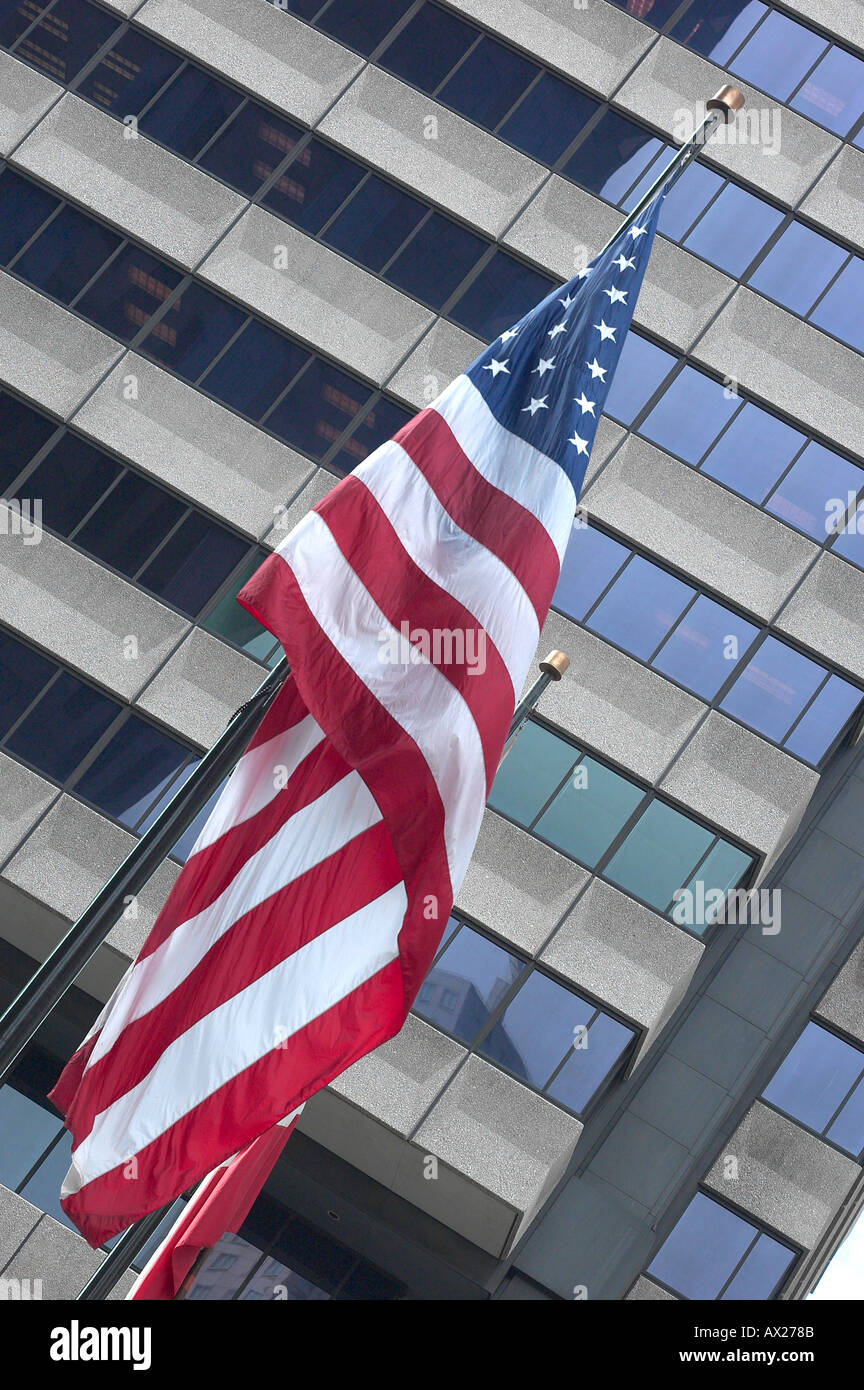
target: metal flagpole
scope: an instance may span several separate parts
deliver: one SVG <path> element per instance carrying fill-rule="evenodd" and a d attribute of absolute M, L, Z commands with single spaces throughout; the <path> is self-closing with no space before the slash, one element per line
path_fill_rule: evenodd
<path fill-rule="evenodd" d="M 76 1301 L 102 1301 L 154 1233 L 173 1205 L 172 1201 L 164 1207 L 147 1215 L 126 1230 L 77 1296 Z M 554 649 L 539 664 L 540 674 L 517 706 L 511 724 L 501 761 L 507 756 L 531 712 L 550 683 L 560 681 L 569 666 L 569 658 L 562 652 Z M 186 1297 L 206 1252 L 201 1252 L 182 1285 L 177 1297 Z"/>

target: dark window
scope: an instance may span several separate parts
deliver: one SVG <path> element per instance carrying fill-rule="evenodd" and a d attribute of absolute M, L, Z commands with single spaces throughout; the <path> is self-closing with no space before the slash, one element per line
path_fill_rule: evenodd
<path fill-rule="evenodd" d="M 809 76 L 791 102 L 792 107 L 841 136 L 845 136 L 864 111 L 864 63 L 858 58 L 833 45 Z"/>
<path fill-rule="evenodd" d="M 696 1300 L 711 1300 L 740 1297 L 762 1300 L 771 1298 L 795 1259 L 795 1253 L 738 1215 L 702 1193 L 697 1193 L 649 1266 L 648 1271 L 685 1298 Z"/>
<path fill-rule="evenodd" d="M 445 84 L 438 94 L 440 100 L 486 128 L 494 129 L 540 71 L 537 66 L 484 34 L 480 41 Z"/>
<path fill-rule="evenodd" d="M 279 394 L 291 381 L 310 358 L 310 354 L 277 332 L 253 319 L 204 378 L 201 385 L 220 400 L 256 420 L 260 419 Z"/>
<path fill-rule="evenodd" d="M 373 271 L 380 272 L 428 211 L 420 201 L 374 175 L 368 179 L 331 224 L 323 238 L 327 244 L 359 261 Z"/>
<path fill-rule="evenodd" d="M 476 40 L 478 31 L 446 11 L 427 2 L 385 50 L 378 60 L 380 65 L 427 93 L 431 93 Z"/>
<path fill-rule="evenodd" d="M 0 389 L 0 437 L 3 441 L 2 457 L 0 461 L 0 491 L 5 495 L 17 475 L 52 435 L 57 427 L 51 422 Z"/>
<path fill-rule="evenodd" d="M 615 204 L 625 197 L 630 188 L 644 173 L 650 163 L 664 147 L 664 142 L 633 122 L 613 111 L 607 110 L 565 165 L 562 172 L 577 182 Z"/>
<path fill-rule="evenodd" d="M 293 149 L 304 133 L 301 127 L 279 117 L 253 101 L 248 101 L 235 118 L 210 146 L 200 159 L 200 166 L 219 177 L 251 198 Z"/>
<path fill-rule="evenodd" d="M 501 249 L 496 249 L 491 258 L 461 296 L 451 312 L 451 317 L 458 323 L 488 340 L 496 337 L 548 295 L 556 283 L 553 279 L 523 264 Z"/>
<path fill-rule="evenodd" d="M 727 184 L 682 244 L 736 278 L 740 278 L 783 219 L 783 214 L 760 199 L 733 184 Z"/>
<path fill-rule="evenodd" d="M 840 267 L 848 258 L 848 252 L 802 224 L 794 221 L 789 225 L 764 259 L 750 277 L 749 282 L 752 287 L 779 301 L 800 315 L 806 316 L 817 298 Z"/>
<path fill-rule="evenodd" d="M 386 278 L 393 284 L 437 309 L 442 307 L 486 250 L 487 244 L 481 237 L 456 224 L 439 212 L 433 212 L 388 269 Z"/>
<path fill-rule="evenodd" d="M 240 94 L 195 67 L 187 67 L 139 120 L 140 129 L 149 136 L 160 141 L 185 158 L 192 160 L 235 110 L 243 99 Z"/>
<path fill-rule="evenodd" d="M 786 100 L 817 59 L 828 47 L 827 41 L 803 26 L 776 11 L 770 11 L 734 59 L 733 67 L 735 72 L 757 87 L 782 101 Z"/>
<path fill-rule="evenodd" d="M 317 139 L 312 139 L 294 158 L 262 200 L 262 204 L 314 236 L 356 187 L 365 174 L 363 168 Z"/>
<path fill-rule="evenodd" d="M 122 238 L 70 206 L 65 206 L 15 263 L 15 272 L 35 286 L 67 304 L 82 290 L 121 243 Z"/>
<path fill-rule="evenodd" d="M 0 632 L 0 734 L 4 735 L 15 721 L 19 718 L 54 674 L 57 668 L 54 663 L 13 639 Z"/>
<path fill-rule="evenodd" d="M 53 211 L 59 206 L 59 199 L 23 178 L 5 166 L 0 172 L 0 211 L 0 263 L 7 265 Z"/>
<path fill-rule="evenodd" d="M 765 1098 L 780 1109 L 818 1133 L 832 1139 L 857 1158 L 864 1147 L 864 1052 L 811 1020 L 763 1092 Z"/>
<path fill-rule="evenodd" d="M 138 824 L 189 757 L 189 750 L 134 715 L 123 723 L 102 752 L 75 785 L 75 792 L 92 802 L 102 811 L 118 820 L 131 829 Z"/>
<path fill-rule="evenodd" d="M 28 489 L 34 497 L 42 497 L 44 523 L 63 536 L 68 535 L 94 506 L 121 472 L 121 466 L 98 449 L 73 435 L 65 434 L 28 479 Z"/>
<path fill-rule="evenodd" d="M 115 258 L 78 302 L 75 309 L 101 327 L 128 342 L 135 336 L 183 278 L 181 274 L 137 247 L 129 245 Z"/>
<path fill-rule="evenodd" d="M 595 100 L 549 72 L 544 72 L 541 78 L 526 95 L 498 132 L 500 136 L 534 158 L 548 164 L 556 162 L 599 108 Z"/>
<path fill-rule="evenodd" d="M 321 459 L 368 401 L 370 390 L 342 372 L 319 359 L 313 359 L 312 363 L 267 418 L 267 427 L 289 444 L 302 450 L 315 459 Z"/>
<path fill-rule="evenodd" d="M 260 566 L 266 556 L 266 551 L 257 551 L 243 566 L 228 590 L 201 624 L 207 630 L 231 642 L 258 660 L 265 661 L 276 648 L 276 639 L 236 601 L 236 596 L 247 580 Z"/>
<path fill-rule="evenodd" d="M 197 513 L 192 513 L 183 521 L 140 576 L 140 583 L 193 618 L 233 571 L 248 550 L 248 543 Z"/>
<path fill-rule="evenodd" d="M 45 774 L 63 783 L 120 712 L 121 707 L 113 700 L 97 692 L 66 672 L 61 672 L 9 739 L 7 745 L 10 751 L 28 761 Z"/>
<path fill-rule="evenodd" d="M 136 115 L 178 69 L 182 61 L 179 56 L 135 31 L 131 30 L 126 32 L 77 88 L 78 92 L 121 119 L 128 115 Z"/>
<path fill-rule="evenodd" d="M 380 44 L 389 31 L 410 7 L 412 0 L 338 0 L 330 4 L 320 18 L 317 27 L 367 56 Z"/>
<path fill-rule="evenodd" d="M 182 293 L 154 326 L 141 345 L 141 350 L 147 352 L 179 375 L 194 382 L 213 359 L 246 321 L 247 313 L 193 281 L 185 287 Z"/>
<path fill-rule="evenodd" d="M 655 564 L 639 556 L 634 556 L 587 620 L 588 627 L 646 661 L 650 657 L 694 596 L 694 590 Z"/>
<path fill-rule="evenodd" d="M 694 0 L 677 24 L 671 30 L 671 35 L 679 42 L 721 65 L 725 65 L 766 12 L 767 7 L 758 0 Z"/>
<path fill-rule="evenodd" d="M 343 472 L 349 472 L 381 445 L 391 439 L 412 417 L 411 413 L 381 397 L 372 409 L 368 411 L 338 452 L 330 461 L 330 466 Z"/>
<path fill-rule="evenodd" d="M 691 463 L 696 463 L 740 405 L 738 397 L 718 383 L 687 365 L 671 383 L 640 428 L 640 432 L 661 447 Z"/>
<path fill-rule="evenodd" d="M 76 543 L 127 576 L 133 576 L 170 529 L 181 517 L 186 509 L 183 503 L 138 475 L 127 473 L 75 535 Z"/>
<path fill-rule="evenodd" d="M 59 0 L 16 49 L 16 54 L 62 84 L 69 83 L 80 70 L 106 41 L 119 24 L 119 20 L 93 5 L 83 4 L 78 0 Z M 28 18 L 35 17 L 36 7 L 27 7 Z"/>
<path fill-rule="evenodd" d="M 11 47 L 24 31 L 47 6 L 50 0 L 3 0 L 0 4 L 0 44 L 5 48 Z"/>

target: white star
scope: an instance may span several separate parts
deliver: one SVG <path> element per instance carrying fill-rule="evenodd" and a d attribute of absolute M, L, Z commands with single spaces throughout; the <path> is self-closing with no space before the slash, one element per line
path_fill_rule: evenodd
<path fill-rule="evenodd" d="M 559 299 L 559 302 L 567 311 L 575 301 L 574 297 L 570 297 L 569 291 L 565 298 Z"/>
<path fill-rule="evenodd" d="M 573 438 L 568 440 L 568 442 L 575 445 L 577 449 L 577 454 L 588 453 L 588 440 L 582 439 L 574 429 L 574 434 Z"/>
<path fill-rule="evenodd" d="M 537 368 L 533 369 L 531 375 L 535 372 L 539 373 L 542 377 L 546 371 L 554 370 L 555 366 L 555 358 L 553 354 L 553 357 L 549 359 L 544 359 L 540 358 L 539 363 Z"/>
<path fill-rule="evenodd" d="M 604 369 L 599 365 L 595 356 L 594 360 L 590 363 L 586 363 L 590 370 L 592 375 L 592 380 L 598 377 L 603 381 L 605 381 L 605 376 L 608 369 Z"/>
<path fill-rule="evenodd" d="M 558 335 L 567 331 L 566 325 L 562 321 L 562 323 L 555 325 L 552 330 L 549 331 L 547 336 L 553 339 L 558 336 Z"/>
<path fill-rule="evenodd" d="M 575 402 L 580 405 L 583 414 L 589 411 L 594 417 L 595 402 L 587 400 L 583 390 L 583 392 L 580 398 L 574 398 Z"/>
<path fill-rule="evenodd" d="M 542 398 L 531 398 L 530 405 L 524 408 L 522 413 L 530 412 L 533 418 L 537 411 L 543 409 L 549 409 L 546 403 L 548 400 L 548 395 Z"/>
<path fill-rule="evenodd" d="M 610 307 L 617 302 L 626 303 L 627 297 L 627 292 L 623 292 L 614 287 L 610 287 L 603 292 L 610 296 Z"/>
<path fill-rule="evenodd" d="M 642 227 L 634 225 L 632 228 L 628 229 L 631 236 L 634 240 L 634 242 L 642 235 L 647 234 L 647 227 Z"/>
<path fill-rule="evenodd" d="M 618 265 L 621 273 L 627 268 L 635 268 L 635 261 L 632 259 L 624 257 L 623 252 L 611 263 Z"/>
<path fill-rule="evenodd" d="M 581 280 L 586 278 L 593 273 L 593 267 L 587 265 L 579 270 L 576 278 Z"/>
<path fill-rule="evenodd" d="M 593 326 L 601 333 L 601 342 L 610 339 L 615 342 L 615 329 L 605 324 L 605 320 L 601 318 L 600 324 Z"/>
<path fill-rule="evenodd" d="M 503 344 L 514 338 L 518 335 L 519 329 L 517 328 L 510 328 L 500 335 L 500 340 Z"/>
<path fill-rule="evenodd" d="M 491 371 L 494 379 L 500 373 L 510 374 L 507 365 L 510 359 L 499 360 L 491 359 L 489 363 L 484 365 L 483 369 Z"/>

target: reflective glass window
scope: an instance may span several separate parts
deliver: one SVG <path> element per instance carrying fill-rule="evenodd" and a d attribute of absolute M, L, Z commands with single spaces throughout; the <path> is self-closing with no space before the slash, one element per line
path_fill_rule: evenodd
<path fill-rule="evenodd" d="M 536 824 L 536 833 L 590 868 L 598 862 L 644 797 L 643 790 L 586 756 L 579 763 L 568 780 Z"/>
<path fill-rule="evenodd" d="M 0 437 L 3 441 L 2 456 L 0 460 L 0 490 L 6 496 L 11 484 L 24 467 L 44 445 L 56 429 L 56 425 L 0 389 Z"/>
<path fill-rule="evenodd" d="M 186 505 L 137 474 L 126 473 L 74 537 L 79 545 L 128 576 L 133 576 L 159 543 L 186 512 Z"/>
<path fill-rule="evenodd" d="M 193 618 L 224 582 L 248 551 L 247 542 L 198 513 L 190 513 L 162 547 L 140 576 L 140 583 Z"/>
<path fill-rule="evenodd" d="M 787 1055 L 763 1092 L 765 1099 L 820 1134 L 826 1130 L 864 1073 L 864 1054 L 830 1031 L 811 1021 Z M 864 1126 L 862 1126 L 856 1153 L 864 1146 Z"/>
<path fill-rule="evenodd" d="M 573 528 L 552 602 L 560 610 L 578 621 L 582 619 L 612 579 L 620 570 L 632 552 L 628 548 L 593 527 L 579 526 Z"/>
<path fill-rule="evenodd" d="M 61 535 L 68 535 L 95 505 L 121 472 L 121 465 L 90 444 L 72 434 L 65 434 L 28 479 L 28 488 L 34 497 L 42 497 L 44 523 Z"/>
<path fill-rule="evenodd" d="M 827 683 L 820 691 L 785 742 L 786 748 L 816 766 L 861 704 L 862 691 L 837 675 L 831 675 Z"/>
<path fill-rule="evenodd" d="M 604 407 L 604 412 L 624 424 L 629 425 L 667 376 L 676 363 L 674 357 L 645 338 L 631 330 L 625 339 L 617 368 Z"/>
<path fill-rule="evenodd" d="M 217 137 L 200 158 L 199 165 L 251 198 L 293 149 L 304 132 L 300 126 L 277 116 L 273 112 L 253 101 L 248 101 L 225 130 Z"/>
<path fill-rule="evenodd" d="M 713 833 L 658 800 L 654 800 L 649 805 L 606 867 L 605 873 L 611 880 L 662 912 L 668 908 L 676 891 L 686 885 L 696 865 L 712 843 Z"/>
<path fill-rule="evenodd" d="M 700 1192 L 693 1199 L 649 1266 L 648 1271 L 672 1289 L 691 1300 L 716 1300 L 737 1273 L 748 1268 L 753 1259 L 753 1273 L 746 1281 L 749 1299 L 769 1299 L 795 1258 L 794 1252 L 764 1233 L 742 1217 Z M 776 1264 L 768 1260 L 760 1247 L 760 1241 L 770 1242 L 785 1254 L 785 1262 L 779 1255 Z"/>
<path fill-rule="evenodd" d="M 749 279 L 750 286 L 781 302 L 799 315 L 806 316 L 816 299 L 848 256 L 848 252 L 801 223 L 792 221 Z"/>
<path fill-rule="evenodd" d="M 733 70 L 750 83 L 773 96 L 785 101 L 821 54 L 829 47 L 827 41 L 802 25 L 775 10 L 770 11 L 734 59 Z"/>
<path fill-rule="evenodd" d="M 783 220 L 783 213 L 736 185 L 728 183 L 681 244 L 736 278 L 740 278 L 771 235 Z"/>
<path fill-rule="evenodd" d="M 645 661 L 649 658 L 694 596 L 694 590 L 655 564 L 635 555 L 587 619 L 587 626 Z"/>
<path fill-rule="evenodd" d="M 375 49 L 410 6 L 413 0 L 337 0 L 336 4 L 330 4 L 317 21 L 317 27 L 367 56 Z"/>
<path fill-rule="evenodd" d="M 7 265 L 59 205 L 59 199 L 45 190 L 22 178 L 6 166 L 0 173 L 0 263 Z"/>
<path fill-rule="evenodd" d="M 378 59 L 379 64 L 407 82 L 428 93 L 433 91 L 477 39 L 477 30 L 442 8 L 426 3 L 391 42 Z"/>
<path fill-rule="evenodd" d="M 366 170 L 314 137 L 296 155 L 262 199 L 263 205 L 313 235 L 318 232 L 359 184 Z"/>
<path fill-rule="evenodd" d="M 111 262 L 76 304 L 77 311 L 97 324 L 127 342 L 135 336 L 183 278 L 181 274 L 141 249 L 130 245 L 123 249 Z"/>
<path fill-rule="evenodd" d="M 139 127 L 145 134 L 161 142 L 186 159 L 193 160 L 207 142 L 244 100 L 241 95 L 221 82 L 208 76 L 203 70 L 191 66 L 184 69 L 140 119 Z"/>
<path fill-rule="evenodd" d="M 55 673 L 57 668 L 52 662 L 0 631 L 0 734 L 4 734 L 23 713 Z"/>
<path fill-rule="evenodd" d="M 767 7 L 758 0 L 694 0 L 682 17 L 671 29 L 671 37 L 723 67 L 767 11 Z"/>
<path fill-rule="evenodd" d="M 6 745 L 12 752 L 30 762 L 41 771 L 61 782 L 67 778 L 121 711 L 118 704 L 62 670 L 60 675 L 48 688 L 9 739 Z"/>
<path fill-rule="evenodd" d="M 521 263 L 501 249 L 496 249 L 490 259 L 461 296 L 451 312 L 451 317 L 458 323 L 488 340 L 495 338 L 549 294 L 556 284 L 551 278 Z"/>
<path fill-rule="evenodd" d="M 130 828 L 135 827 L 189 757 L 189 750 L 132 714 L 120 727 L 107 745 L 75 785 L 75 791 Z"/>
<path fill-rule="evenodd" d="M 549 72 L 544 72 L 539 81 L 535 84 L 500 128 L 499 135 L 535 159 L 548 164 L 555 163 L 599 108 L 598 102 Z"/>
<path fill-rule="evenodd" d="M 96 273 L 121 242 L 120 237 L 70 206 L 65 206 L 17 260 L 14 271 L 33 285 L 67 305 Z"/>
<path fill-rule="evenodd" d="M 267 427 L 289 443 L 317 459 L 323 457 L 369 399 L 370 390 L 336 368 L 319 359 L 315 358 L 267 418 Z"/>
<path fill-rule="evenodd" d="M 374 175 L 367 180 L 330 225 L 323 238 L 326 243 L 377 272 L 387 263 L 426 214 L 427 208 L 418 200 Z"/>
<path fill-rule="evenodd" d="M 864 62 L 834 44 L 827 52 L 793 98 L 790 104 L 796 110 L 841 136 L 845 136 L 864 111 Z"/>
<path fill-rule="evenodd" d="M 864 486 L 864 472 L 855 465 L 815 441 L 811 440 L 765 504 L 767 509 L 822 543 L 831 532 L 842 509 L 843 514 Z"/>
<path fill-rule="evenodd" d="M 704 595 L 700 595 L 679 622 L 652 662 L 655 669 L 676 680 L 706 700 L 711 700 L 749 649 L 758 634 L 758 628 Z"/>
<path fill-rule="evenodd" d="M 30 32 L 16 50 L 16 55 L 30 63 L 61 84 L 69 83 L 80 70 L 106 41 L 119 24 L 120 20 L 93 5 L 81 4 L 79 0 L 59 0 Z M 37 9 L 28 6 L 26 12 L 29 18 L 34 18 Z"/>
<path fill-rule="evenodd" d="M 194 382 L 248 318 L 245 312 L 197 283 L 193 282 L 185 287 L 182 293 L 154 326 L 140 347 L 177 374 Z"/>
<path fill-rule="evenodd" d="M 760 646 L 719 706 L 774 741 L 781 742 L 791 725 L 827 674 L 825 669 L 769 635 Z"/>
<path fill-rule="evenodd" d="M 90 98 L 94 103 L 121 119 L 128 115 L 137 115 L 179 68 L 182 61 L 181 57 L 134 30 L 128 30 L 117 42 L 77 88 L 80 95 Z"/>
<path fill-rule="evenodd" d="M 810 315 L 811 322 L 838 337 L 860 352 L 864 352 L 864 316 L 861 311 L 861 306 L 864 301 L 864 260 L 853 256 Z"/>
<path fill-rule="evenodd" d="M 691 463 L 696 463 L 741 405 L 740 399 L 717 382 L 687 365 L 670 384 L 639 429 L 641 433 L 661 447 Z"/>
<path fill-rule="evenodd" d="M 702 464 L 702 470 L 754 502 L 761 503 L 804 444 L 806 436 L 750 402 L 746 402 L 739 413 L 715 444 Z"/>
<path fill-rule="evenodd" d="M 531 823 L 572 767 L 579 753 L 573 747 L 530 720 L 522 729 L 507 755 L 500 764 L 489 796 L 489 805 L 525 825 Z"/>
<path fill-rule="evenodd" d="M 577 1028 L 585 1029 L 595 1011 L 594 1006 L 545 975 L 533 971 L 479 1048 L 485 1055 L 541 1090 L 573 1046 Z"/>
<path fill-rule="evenodd" d="M 480 934 L 463 926 L 433 966 L 420 989 L 414 1007 L 415 1012 L 470 1045 L 504 996 L 526 968 L 521 961 Z"/>
<path fill-rule="evenodd" d="M 437 94 L 440 100 L 487 129 L 494 129 L 515 103 L 539 71 L 536 65 L 485 34 Z"/>
<path fill-rule="evenodd" d="M 586 1035 L 576 1039 L 579 1045 L 572 1047 L 564 1064 L 547 1086 L 546 1094 L 578 1113 L 584 1110 L 588 1103 L 621 1062 L 633 1039 L 633 1030 L 604 1014 L 594 1017 Z"/>
<path fill-rule="evenodd" d="M 310 359 L 310 354 L 298 345 L 264 324 L 251 320 L 239 335 L 202 379 L 201 386 L 218 399 L 256 420 L 262 417 L 283 390 Z"/>
<path fill-rule="evenodd" d="M 620 201 L 664 146 L 664 142 L 633 122 L 608 109 L 564 166 L 562 172 L 578 183 L 616 204 Z"/>
<path fill-rule="evenodd" d="M 394 285 L 437 309 L 443 306 L 486 250 L 488 245 L 481 237 L 452 221 L 440 213 L 433 211 L 388 269 L 386 279 Z"/>

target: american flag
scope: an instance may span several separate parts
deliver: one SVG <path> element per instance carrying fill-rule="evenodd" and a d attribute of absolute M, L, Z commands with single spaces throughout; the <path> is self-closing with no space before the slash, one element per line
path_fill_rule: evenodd
<path fill-rule="evenodd" d="M 137 958 L 51 1093 L 73 1135 L 72 1163 L 62 1189 L 62 1207 L 94 1246 L 175 1197 L 260 1136 L 360 1057 L 399 1031 L 432 961 L 474 847 L 489 790 L 559 575 L 592 442 L 649 257 L 660 206 L 659 200 L 607 250 L 506 331 L 433 402 L 338 485 L 305 517 L 247 584 L 239 600 L 279 638 L 291 664 L 290 675 L 243 755 Z"/>

